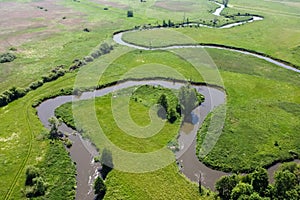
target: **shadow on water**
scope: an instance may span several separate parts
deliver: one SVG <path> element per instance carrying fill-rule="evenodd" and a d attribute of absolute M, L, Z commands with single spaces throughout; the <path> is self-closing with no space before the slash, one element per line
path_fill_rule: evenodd
<path fill-rule="evenodd" d="M 113 161 L 112 154 L 110 150 L 106 148 L 104 148 L 102 152 L 101 158 L 100 162 L 102 166 L 100 170 L 100 173 L 103 179 L 104 180 L 105 180 L 110 171 L 113 169 L 114 165 L 113 166 Z"/>

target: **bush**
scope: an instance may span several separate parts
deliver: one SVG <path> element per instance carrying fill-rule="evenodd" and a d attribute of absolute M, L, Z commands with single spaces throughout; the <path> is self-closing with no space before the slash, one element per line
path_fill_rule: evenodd
<path fill-rule="evenodd" d="M 20 88 L 13 87 L 8 90 L 4 91 L 0 96 L 0 106 L 4 106 L 13 101 L 19 98 L 25 96 L 28 91 L 24 89 Z"/>
<path fill-rule="evenodd" d="M 97 50 L 90 55 L 95 59 L 101 56 L 101 52 L 98 50 Z"/>
<path fill-rule="evenodd" d="M 37 80 L 39 81 L 32 82 L 29 87 L 32 91 L 33 90 L 43 85 L 43 81 L 41 80 Z"/>
<path fill-rule="evenodd" d="M 71 148 L 73 143 L 72 142 L 70 139 L 67 139 L 65 142 L 65 144 L 67 148 Z"/>
<path fill-rule="evenodd" d="M 28 166 L 26 170 L 26 178 L 25 185 L 30 185 L 31 187 L 34 183 L 34 179 L 40 176 L 40 170 L 37 168 L 33 166 Z"/>
<path fill-rule="evenodd" d="M 101 177 L 97 177 L 94 184 L 94 190 L 96 191 L 94 191 L 96 195 L 100 195 L 102 196 L 103 194 L 103 197 L 106 191 L 106 187 L 104 183 L 104 182 Z"/>
<path fill-rule="evenodd" d="M 113 50 L 113 46 L 107 44 L 107 43 L 103 43 L 101 44 L 99 49 L 102 54 L 106 54 L 110 53 L 111 50 Z"/>
<path fill-rule="evenodd" d="M 93 57 L 89 56 L 87 56 L 84 58 L 85 62 L 92 62 L 93 61 Z"/>
<path fill-rule="evenodd" d="M 133 11 L 129 10 L 128 12 L 127 10 L 127 17 L 133 17 Z"/>
<path fill-rule="evenodd" d="M 5 54 L 1 54 L 0 57 L 0 63 L 11 62 L 15 59 L 16 59 L 16 56 L 14 54 L 10 53 L 3 53 Z"/>
<path fill-rule="evenodd" d="M 45 194 L 46 189 L 46 185 L 43 179 L 41 178 L 43 177 L 38 177 L 33 179 L 33 186 L 29 187 L 26 187 L 26 197 L 30 197 L 28 198 L 34 197 L 41 196 Z"/>
<path fill-rule="evenodd" d="M 170 109 L 170 111 L 169 111 L 167 116 L 168 120 L 170 123 L 174 123 L 177 119 L 177 114 L 175 110 L 174 109 Z"/>

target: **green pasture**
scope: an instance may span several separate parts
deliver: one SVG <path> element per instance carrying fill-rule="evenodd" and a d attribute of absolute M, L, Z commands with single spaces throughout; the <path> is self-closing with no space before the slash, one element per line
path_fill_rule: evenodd
<path fill-rule="evenodd" d="M 67 74 L 55 81 L 48 83 L 0 109 L 0 199 L 26 199 L 24 195 L 25 171 L 27 166 L 32 165 L 42 168 L 48 187 L 45 197 L 49 199 L 69 198 L 74 196 L 74 165 L 61 144 L 51 144 L 45 137 L 45 130 L 38 118 L 33 104 L 43 99 L 62 94 L 75 88 L 92 87 L 126 78 L 165 77 L 212 83 L 224 87 L 227 94 L 227 110 L 224 129 L 214 149 L 201 161 L 215 168 L 230 171 L 248 171 L 258 166 L 266 166 L 274 162 L 288 159 L 300 154 L 299 126 L 300 122 L 299 110 L 300 100 L 300 75 L 253 57 L 223 50 L 211 49 L 178 49 L 171 52 L 161 51 L 133 51 L 129 48 L 115 45 L 115 49 L 109 54 L 101 57 L 78 70 Z M 40 79 L 55 67 L 63 64 L 67 70 L 76 58 L 81 59 L 91 53 L 103 42 L 113 43 L 111 38 L 114 31 L 132 28 L 136 26 L 161 23 L 163 19 L 181 23 L 183 19 L 196 20 L 211 20 L 215 18 L 210 12 L 216 8 L 215 4 L 203 0 L 195 2 L 191 0 L 171 1 L 165 6 L 163 1 L 150 0 L 144 3 L 129 1 L 113 0 L 116 4 L 104 5 L 103 1 L 96 2 L 85 0 L 79 2 L 69 1 L 60 1 L 61 5 L 82 13 L 83 22 L 72 27 L 59 24 L 55 29 L 60 30 L 46 37 L 40 37 L 16 47 L 17 59 L 10 63 L 0 64 L 0 92 L 15 86 L 25 88 L 32 82 Z M 238 12 L 256 14 L 264 16 L 264 20 L 228 29 L 189 28 L 143 31 L 124 34 L 124 40 L 147 46 L 190 43 L 215 43 L 254 50 L 291 63 L 300 67 L 299 1 L 272 1 L 264 2 L 257 0 L 246 1 L 232 0 L 229 8 L 224 11 L 230 14 Z M 171 198 L 187 199 L 206 198 L 198 196 L 198 186 L 190 182 L 178 172 L 177 164 L 173 163 L 157 171 L 141 174 L 125 173 L 114 169 L 108 176 L 106 182 L 108 189 L 105 199 L 128 198 L 137 199 L 141 196 L 148 198 L 162 199 Z M 95 100 L 101 106 L 97 107 L 97 122 L 101 123 L 110 138 L 127 150 L 141 152 L 148 152 L 168 144 L 177 134 L 179 121 L 172 125 L 167 123 L 164 129 L 165 133 L 143 141 L 133 140 L 129 136 L 124 138 L 112 119 L 111 113 L 102 106 L 110 107 L 111 95 Z M 145 125 L 150 122 L 147 104 L 130 100 L 131 117 L 140 125 Z M 199 132 L 198 148 L 201 148 L 201 140 L 207 133 L 206 128 L 210 122 L 208 118 Z M 28 33 L 43 33 L 47 28 L 28 29 Z M 87 129 L 86 133 L 91 139 L 96 138 L 97 134 Z M 134 18 L 127 18 L 126 14 L 129 9 L 134 11 Z M 88 125 L 88 119 L 80 124 L 83 128 Z M 61 165 L 68 170 L 61 174 Z M 83 28 L 89 28 L 92 32 L 84 32 Z"/>

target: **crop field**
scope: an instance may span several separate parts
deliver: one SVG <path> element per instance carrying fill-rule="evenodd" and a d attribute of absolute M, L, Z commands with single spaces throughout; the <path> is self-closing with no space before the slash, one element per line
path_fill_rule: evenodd
<path fill-rule="evenodd" d="M 279 60 L 300 69 L 300 3 L 295 0 L 270 1 L 252 0 L 230 0 L 227 7 L 217 16 L 212 14 L 219 6 L 214 2 L 206 0 L 171 0 L 167 1 L 155 0 L 140 1 L 106 0 L 42 0 L 38 1 L 24 0 L 0 0 L 0 55 L 16 55 L 15 59 L 0 64 L 0 99 L 11 98 L 0 109 L 0 200 L 21 199 L 76 199 L 76 167 L 62 141 L 49 139 L 49 130 L 44 127 L 37 114 L 36 106 L 47 99 L 62 95 L 77 94 L 85 90 L 106 87 L 126 79 L 173 79 L 210 84 L 223 88 L 226 94 L 226 114 L 220 136 L 212 150 L 204 157 L 199 156 L 205 137 L 215 134 L 210 128 L 214 111 L 204 121 L 197 132 L 196 154 L 201 162 L 210 168 L 226 172 L 253 172 L 258 167 L 268 168 L 274 164 L 300 158 L 300 74 L 283 68 L 259 58 L 226 49 L 210 48 L 183 48 L 179 45 L 209 44 L 241 49 Z M 163 121 L 164 125 L 156 135 L 148 138 L 140 138 L 127 134 L 115 120 L 112 101 L 118 93 L 111 93 L 93 100 L 87 100 L 64 104 L 56 110 L 56 115 L 70 126 L 82 130 L 84 138 L 88 138 L 99 150 L 103 150 L 98 124 L 102 125 L 101 133 L 116 145 L 125 151 L 136 153 L 147 153 L 176 144 L 182 120 L 178 118 L 173 124 L 163 120 L 153 121 L 151 114 L 158 115 L 154 107 L 162 93 L 166 94 L 171 107 L 176 108 L 178 91 L 159 87 L 141 86 L 131 94 L 127 109 L 123 104 L 127 99 L 121 99 L 116 106 L 128 111 L 134 123 L 145 127 L 152 123 L 157 123 L 157 128 Z M 198 183 L 192 182 L 181 172 L 173 152 L 169 150 L 173 160 L 170 164 L 154 171 L 143 173 L 134 173 L 113 168 L 104 181 L 106 188 L 104 199 L 211 199 L 218 198 L 219 193 L 203 187 L 200 195 Z M 249 19 L 254 15 L 264 19 L 229 28 L 216 28 L 225 24 L 237 22 L 241 19 Z M 123 31 L 122 39 L 124 43 L 152 49 L 140 49 L 122 44 L 113 39 L 114 32 Z M 166 27 L 173 24 L 188 23 L 208 24 L 215 27 L 201 27 L 194 24 L 184 27 Z M 38 170 L 36 179 L 32 179 L 32 185 L 28 184 L 28 171 L 31 167 Z M 179 48 L 154 50 L 153 48 L 178 45 Z M 110 51 L 103 53 L 103 44 L 108 44 Z M 73 112 L 84 114 L 74 120 Z M 55 78 L 51 78 L 55 73 L 64 72 Z M 95 52 L 101 53 L 93 58 Z M 132 11 L 133 17 L 127 16 Z M 120 91 L 128 92 L 128 88 Z M 96 121 L 90 120 L 96 116 Z"/>

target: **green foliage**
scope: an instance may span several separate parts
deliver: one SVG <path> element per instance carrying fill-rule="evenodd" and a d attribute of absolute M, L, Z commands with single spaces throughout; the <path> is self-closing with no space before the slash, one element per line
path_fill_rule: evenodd
<path fill-rule="evenodd" d="M 276 172 L 275 177 L 275 186 L 274 184 L 275 196 L 279 199 L 290 199 L 291 196 L 290 195 L 295 188 L 298 183 L 296 175 L 290 172 L 290 171 L 284 170 L 286 171 L 282 171 Z"/>
<path fill-rule="evenodd" d="M 233 189 L 231 193 L 231 199 L 233 200 L 237 200 L 244 197 L 245 196 L 249 196 L 253 193 L 253 189 L 252 185 L 245 183 L 240 182 L 240 183 L 237 184 Z"/>
<path fill-rule="evenodd" d="M 103 197 L 106 191 L 106 187 L 104 182 L 102 178 L 98 176 L 95 181 L 94 184 L 94 193 L 97 195 L 103 195 Z"/>
<path fill-rule="evenodd" d="M 197 93 L 197 91 L 189 85 L 188 85 L 180 88 L 179 93 L 179 97 L 181 108 L 181 114 L 185 115 L 184 116 L 184 120 L 190 122 L 191 120 L 191 113 L 193 109 L 194 109 L 202 103 L 204 99 L 202 95 Z"/>
<path fill-rule="evenodd" d="M 43 85 L 43 81 L 41 80 L 37 80 L 39 81 L 32 82 L 29 86 L 30 89 L 33 90 L 34 90 Z"/>
<path fill-rule="evenodd" d="M 246 175 L 242 175 L 238 179 L 236 175 L 223 177 L 217 182 L 216 187 L 219 197 L 225 200 L 229 199 L 228 193 L 231 190 L 230 200 L 267 200 L 272 199 L 276 200 L 289 199 L 299 199 L 300 195 L 299 174 L 300 165 L 293 162 L 294 163 L 285 163 L 276 171 L 275 176 L 275 182 L 273 185 L 268 183 L 268 175 L 266 170 L 262 168 L 258 168 L 253 172 Z"/>
<path fill-rule="evenodd" d="M 157 104 L 161 105 L 167 113 L 168 110 L 168 105 L 167 98 L 165 94 L 162 94 L 159 98 Z"/>
<path fill-rule="evenodd" d="M 65 70 L 63 69 L 58 69 L 60 70 L 50 72 L 48 75 L 46 75 L 42 76 L 43 83 L 50 82 L 55 80 L 62 76 L 64 76 L 65 72 Z"/>
<path fill-rule="evenodd" d="M 58 130 L 58 128 L 61 124 L 61 121 L 55 117 L 54 116 L 48 119 L 48 120 L 50 127 L 49 138 L 53 140 L 54 139 L 58 139 L 62 133 Z"/>
<path fill-rule="evenodd" d="M 33 179 L 33 184 L 32 186 L 27 188 L 26 191 L 26 197 L 32 198 L 33 197 L 43 196 L 45 193 L 46 189 L 46 185 L 42 177 L 38 177 Z"/>
<path fill-rule="evenodd" d="M 170 108 L 167 116 L 167 118 L 170 123 L 174 123 L 177 119 L 178 117 L 178 113 L 172 108 L 171 110 Z"/>
<path fill-rule="evenodd" d="M 131 10 L 127 11 L 127 17 L 133 17 L 133 12 L 134 11 Z"/>
<path fill-rule="evenodd" d="M 34 166 L 28 166 L 26 170 L 26 179 L 25 184 L 26 188 L 25 193 L 26 197 L 35 197 L 44 195 L 46 190 L 46 185 L 42 177 L 41 176 L 41 170 L 38 168 Z"/>
<path fill-rule="evenodd" d="M 263 196 L 269 184 L 268 177 L 268 175 L 267 170 L 266 170 L 263 168 L 258 168 L 256 171 L 251 174 L 252 180 L 251 185 L 253 186 L 253 190 L 255 191 L 262 196 Z"/>
<path fill-rule="evenodd" d="M 13 87 L 11 88 L 10 89 L 5 91 L 1 94 L 0 95 L 0 106 L 4 106 L 13 101 L 21 97 L 26 96 L 24 95 L 28 92 L 25 89 Z"/>
<path fill-rule="evenodd" d="M 86 56 L 85 58 L 84 56 L 84 61 L 87 62 L 92 62 L 94 60 L 92 56 Z"/>
<path fill-rule="evenodd" d="M 64 144 L 60 141 L 52 141 L 52 142 L 46 152 L 43 160 L 38 166 L 42 172 L 41 172 L 47 191 L 44 196 L 44 199 L 75 199 L 76 181 L 76 168 L 68 153 L 65 149 Z"/>
<path fill-rule="evenodd" d="M 232 192 L 234 188 L 235 188 L 239 181 L 238 177 L 235 173 L 234 175 L 226 176 L 222 177 L 221 179 L 217 181 L 215 186 L 218 193 L 221 198 L 225 200 L 230 199 L 231 195 Z"/>
<path fill-rule="evenodd" d="M 64 142 L 64 144 L 65 144 L 67 148 L 71 148 L 73 144 L 71 140 L 70 139 L 66 139 Z"/>
<path fill-rule="evenodd" d="M 0 63 L 11 62 L 15 59 L 16 59 L 16 56 L 14 54 L 10 53 L 3 53 L 5 54 L 1 54 L 0 57 Z"/>
<path fill-rule="evenodd" d="M 32 186 L 34 182 L 33 179 L 34 179 L 40 176 L 40 171 L 37 167 L 33 166 L 28 166 L 26 170 L 26 178 L 25 185 L 29 185 Z"/>

